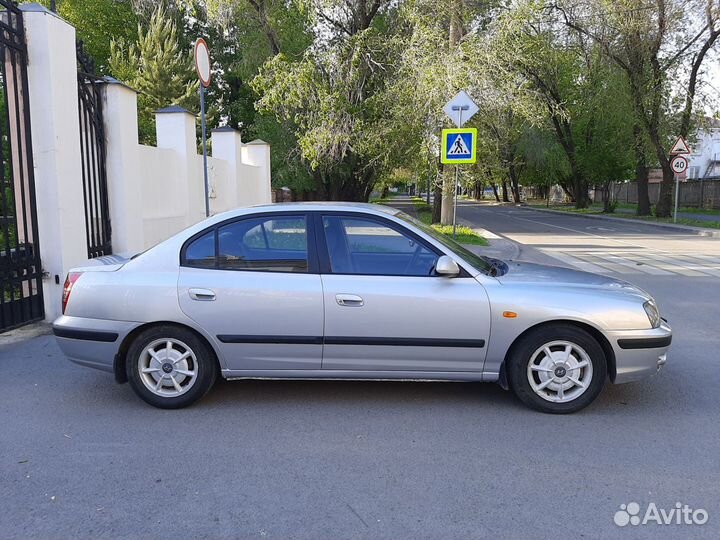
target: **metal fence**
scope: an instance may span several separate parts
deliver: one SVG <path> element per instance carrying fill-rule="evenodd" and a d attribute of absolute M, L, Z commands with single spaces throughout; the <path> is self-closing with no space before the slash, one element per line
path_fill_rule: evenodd
<path fill-rule="evenodd" d="M 27 54 L 22 13 L 14 3 L 4 0 L 0 0 L 0 249 L 0 330 L 5 330 L 43 318 L 42 273 L 38 243 L 38 230 L 32 155 L 27 74 Z"/>
<path fill-rule="evenodd" d="M 106 151 L 101 88 L 104 83 L 102 79 L 95 74 L 94 62 L 84 50 L 82 41 L 77 42 L 79 124 L 80 131 L 83 189 L 86 220 L 86 235 L 88 258 L 94 258 L 112 254 L 111 229 L 109 210 L 106 167 Z"/>
<path fill-rule="evenodd" d="M 720 209 L 720 178 L 712 178 L 708 179 L 690 180 L 679 183 L 679 206 L 684 207 L 711 209 Z M 622 203 L 637 203 L 638 198 L 637 183 L 612 184 L 611 188 L 612 200 Z M 660 183 L 652 183 L 648 185 L 650 204 L 657 204 L 659 198 L 660 188 Z M 593 194 L 594 202 L 602 203 L 602 190 L 595 190 Z"/>

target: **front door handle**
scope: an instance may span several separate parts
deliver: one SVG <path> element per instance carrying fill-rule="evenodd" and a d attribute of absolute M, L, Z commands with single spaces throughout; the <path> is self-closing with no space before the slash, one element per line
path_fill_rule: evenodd
<path fill-rule="evenodd" d="M 199 301 L 213 301 L 216 299 L 216 295 L 214 291 L 208 289 L 198 288 L 191 288 L 187 291 L 191 299 Z"/>
<path fill-rule="evenodd" d="M 349 294 L 336 294 L 336 301 L 338 305 L 348 307 L 360 307 L 364 305 L 364 301 L 360 296 Z"/>

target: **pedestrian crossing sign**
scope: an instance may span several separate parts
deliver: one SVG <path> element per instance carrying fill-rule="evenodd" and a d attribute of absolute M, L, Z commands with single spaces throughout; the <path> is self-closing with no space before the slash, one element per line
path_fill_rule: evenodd
<path fill-rule="evenodd" d="M 458 128 L 456 129 L 446 129 L 442 130 L 442 143 L 441 162 L 444 164 L 471 164 L 476 162 L 476 152 L 477 128 Z"/>

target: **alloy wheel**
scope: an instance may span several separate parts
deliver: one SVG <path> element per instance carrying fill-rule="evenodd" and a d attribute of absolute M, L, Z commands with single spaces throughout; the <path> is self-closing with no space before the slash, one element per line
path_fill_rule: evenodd
<path fill-rule="evenodd" d="M 590 386 L 593 375 L 593 365 L 587 352 L 577 344 L 563 340 L 559 340 L 546 343 L 537 349 L 531 356 L 527 369 L 527 377 L 532 390 L 540 397 L 547 401 L 555 403 L 565 403 L 573 401 L 583 394 Z"/>
<path fill-rule="evenodd" d="M 138 365 L 140 379 L 146 388 L 154 394 L 164 397 L 176 397 L 185 393 L 195 384 L 198 374 L 198 364 L 196 356 L 189 346 L 179 340 L 172 338 L 156 339 L 146 346 L 141 353 Z"/>

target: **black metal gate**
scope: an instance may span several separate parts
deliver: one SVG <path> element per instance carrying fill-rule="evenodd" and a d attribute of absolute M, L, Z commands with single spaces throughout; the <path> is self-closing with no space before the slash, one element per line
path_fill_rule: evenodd
<path fill-rule="evenodd" d="M 82 41 L 77 42 L 79 124 L 81 144 L 82 174 L 86 223 L 86 234 L 88 257 L 93 258 L 111 254 L 112 252 L 106 169 L 106 152 L 101 89 L 104 81 L 96 75 L 93 59 L 84 51 Z"/>
<path fill-rule="evenodd" d="M 6 0 L 0 0 L 0 223 L 0 331 L 8 329 L 43 318 L 42 273 L 38 243 L 38 231 L 32 156 L 27 73 L 27 55 L 22 14 L 16 5 Z"/>

